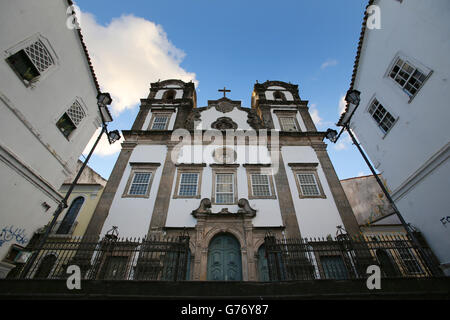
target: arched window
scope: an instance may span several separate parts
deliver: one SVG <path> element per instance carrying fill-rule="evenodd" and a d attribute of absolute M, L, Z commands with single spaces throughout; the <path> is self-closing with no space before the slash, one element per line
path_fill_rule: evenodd
<path fill-rule="evenodd" d="M 174 90 L 169 90 L 164 93 L 163 98 L 165 100 L 171 100 L 175 99 L 176 93 L 176 91 Z"/>
<path fill-rule="evenodd" d="M 42 259 L 38 269 L 33 277 L 34 278 L 39 279 L 39 278 L 43 279 L 48 278 L 56 262 L 57 258 L 54 254 L 51 254 L 46 256 Z"/>
<path fill-rule="evenodd" d="M 84 198 L 82 197 L 77 197 L 72 203 L 70 207 L 62 221 L 56 233 L 59 234 L 67 234 L 69 233 L 76 218 L 80 210 L 82 205 L 84 202 Z"/>
<path fill-rule="evenodd" d="M 273 97 L 274 95 L 274 100 L 279 101 L 284 101 L 286 100 L 284 95 L 283 93 L 279 91 L 275 91 Z"/>

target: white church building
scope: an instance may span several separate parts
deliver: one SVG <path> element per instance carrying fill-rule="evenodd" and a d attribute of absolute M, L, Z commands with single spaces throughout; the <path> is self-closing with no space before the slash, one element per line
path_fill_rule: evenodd
<path fill-rule="evenodd" d="M 222 98 L 209 101 L 206 107 L 197 107 L 195 86 L 192 82 L 186 83 L 180 80 L 167 80 L 151 84 L 149 97 L 141 100 L 140 110 L 131 129 L 123 131 L 125 142 L 86 232 L 87 236 L 103 236 L 114 227 L 118 228 L 120 237 L 131 238 L 158 235 L 176 236 L 183 232 L 189 233 L 192 264 L 190 279 L 195 280 L 258 280 L 257 255 L 261 252 L 265 235 L 269 232 L 279 238 L 319 237 L 336 236 L 337 226 L 343 225 L 349 234 L 357 235 L 360 229 L 327 153 L 324 140 L 325 133 L 317 131 L 308 110 L 308 101 L 300 99 L 297 85 L 276 81 L 254 84 L 251 108 L 241 107 L 241 102 L 229 99 L 225 95 L 229 90 L 224 89 Z"/>
<path fill-rule="evenodd" d="M 16 0 L 0 2 L 0 49 L 2 57 L 0 62 L 0 261 L 3 260 L 13 246 L 25 247 L 35 231 L 48 223 L 57 207 L 63 198 L 58 190 L 66 179 L 75 171 L 78 159 L 82 152 L 101 122 L 96 99 L 99 88 L 80 30 L 68 27 L 73 20 L 71 6 L 73 1 L 61 0 L 43 0 L 37 1 Z M 0 262 L 0 278 L 13 266 L 4 262 Z"/>
<path fill-rule="evenodd" d="M 375 6 L 366 13 L 358 49 L 350 89 L 361 91 L 359 108 L 349 104 L 337 125 L 348 125 L 355 134 L 377 170 L 381 173 L 386 181 L 392 197 L 405 220 L 420 231 L 440 261 L 442 269 L 450 276 L 450 135 L 449 131 L 450 109 L 449 103 L 450 99 L 450 2 L 446 0 L 423 1 L 419 0 L 396 1 L 390 0 L 370 0 L 369 5 Z"/>

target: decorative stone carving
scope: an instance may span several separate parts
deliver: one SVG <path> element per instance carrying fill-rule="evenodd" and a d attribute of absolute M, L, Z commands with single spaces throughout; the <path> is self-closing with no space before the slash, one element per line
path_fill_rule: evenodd
<path fill-rule="evenodd" d="M 211 124 L 211 127 L 214 129 L 220 130 L 233 129 L 237 129 L 238 127 L 238 126 L 231 118 L 227 117 L 221 117 Z"/>
<path fill-rule="evenodd" d="M 211 212 L 211 201 L 209 198 L 205 198 L 201 200 L 199 208 L 195 209 L 197 210 L 192 211 L 192 216 L 193 214 L 195 218 L 198 214 L 210 214 Z"/>
<path fill-rule="evenodd" d="M 238 214 L 239 214 L 248 215 L 246 216 L 252 217 L 256 216 L 256 210 L 252 208 L 251 207 L 248 200 L 244 198 L 242 198 L 238 201 L 238 205 L 240 209 L 238 210 Z"/>
<path fill-rule="evenodd" d="M 215 106 L 216 110 L 220 112 L 225 113 L 231 112 L 234 108 L 234 105 L 231 103 L 227 101 L 221 101 L 216 105 Z"/>
<path fill-rule="evenodd" d="M 195 122 L 200 121 L 201 119 L 201 115 L 200 111 L 194 108 L 188 116 L 185 122 L 185 128 L 189 130 L 194 130 L 195 128 L 194 129 Z"/>
<path fill-rule="evenodd" d="M 229 214 L 233 214 L 227 209 L 229 208 L 222 208 L 220 212 L 217 213 L 218 215 L 222 215 L 226 214 L 224 215 Z"/>
<path fill-rule="evenodd" d="M 216 217 L 239 217 L 243 216 L 248 218 L 252 218 L 256 216 L 256 210 L 250 207 L 248 200 L 243 198 L 239 200 L 238 205 L 240 209 L 236 213 L 230 212 L 228 208 L 222 208 L 219 212 L 215 213 L 211 212 L 211 202 L 209 198 L 205 198 L 201 200 L 200 205 L 198 209 L 192 211 L 192 215 L 196 218 L 203 217 L 207 217 L 211 218 Z"/>
<path fill-rule="evenodd" d="M 248 112 L 248 118 L 247 122 L 253 129 L 257 130 L 266 128 L 265 124 L 264 123 L 259 117 L 255 109 L 250 109 Z"/>

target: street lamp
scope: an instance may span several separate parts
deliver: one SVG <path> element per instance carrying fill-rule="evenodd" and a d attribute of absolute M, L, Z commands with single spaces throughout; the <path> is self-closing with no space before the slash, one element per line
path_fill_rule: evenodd
<path fill-rule="evenodd" d="M 58 207 L 54 213 L 52 221 L 44 227 L 45 232 L 40 240 L 37 248 L 27 262 L 22 271 L 20 277 L 24 278 L 36 260 L 37 256 L 45 243 L 59 216 L 64 209 L 68 207 L 67 202 L 82 173 L 91 157 L 103 134 L 106 133 L 109 144 L 113 143 L 121 138 L 120 134 L 118 130 L 108 132 L 107 123 L 112 122 L 113 120 L 107 106 L 112 103 L 112 99 L 109 93 L 99 93 L 97 96 L 97 104 L 102 122 L 102 129 L 99 135 L 89 153 L 78 172 L 75 178 L 71 184 L 63 200 L 59 203 Z"/>
<path fill-rule="evenodd" d="M 333 129 L 327 129 L 325 137 L 331 141 L 331 142 L 336 143 L 343 131 L 346 130 L 351 138 L 353 143 L 357 148 L 374 176 L 379 185 L 389 202 L 394 211 L 397 215 L 407 233 L 419 250 L 420 250 L 420 245 L 418 241 L 411 231 L 409 226 L 403 218 L 394 202 L 384 184 L 376 173 L 375 170 L 367 157 L 350 129 L 349 124 L 352 117 L 360 103 L 360 91 L 356 90 L 349 90 L 346 95 L 345 99 L 347 103 L 352 104 L 355 106 L 347 120 L 342 126 L 343 127 L 339 134 L 337 134 L 337 131 Z"/>

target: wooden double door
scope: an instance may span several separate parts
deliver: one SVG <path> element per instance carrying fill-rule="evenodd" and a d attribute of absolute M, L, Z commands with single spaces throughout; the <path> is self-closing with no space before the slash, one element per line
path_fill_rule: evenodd
<path fill-rule="evenodd" d="M 212 239 L 209 246 L 207 270 L 207 280 L 226 281 L 242 281 L 242 265 L 240 245 L 237 239 L 233 236 L 229 234 L 220 234 Z"/>

